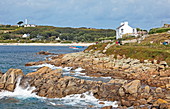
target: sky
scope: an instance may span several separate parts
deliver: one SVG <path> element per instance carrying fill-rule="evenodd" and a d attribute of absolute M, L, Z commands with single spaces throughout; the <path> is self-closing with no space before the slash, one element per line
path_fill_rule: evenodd
<path fill-rule="evenodd" d="M 76 28 L 81 27 L 85 27 L 103 29 L 115 29 L 119 26 L 121 22 L 128 21 L 130 26 L 137 28 L 146 29 L 148 30 L 152 28 L 159 27 L 163 26 L 164 23 L 170 23 L 170 0 L 0 0 L 0 24 L 5 24 L 16 25 L 19 21 L 23 21 L 27 18 L 30 24 L 45 25 L 60 27 L 74 27 Z"/>

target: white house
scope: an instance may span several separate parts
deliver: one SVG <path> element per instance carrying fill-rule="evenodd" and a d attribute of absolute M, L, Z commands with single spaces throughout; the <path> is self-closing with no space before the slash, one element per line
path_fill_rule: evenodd
<path fill-rule="evenodd" d="M 58 37 L 54 40 L 59 41 L 61 39 Z"/>
<path fill-rule="evenodd" d="M 30 34 L 25 34 L 21 37 L 26 38 L 30 36 Z"/>
<path fill-rule="evenodd" d="M 122 38 L 122 36 L 126 34 L 129 35 L 137 36 L 137 32 L 136 28 L 133 28 L 128 25 L 128 22 L 125 22 L 121 23 L 121 24 L 116 30 L 116 39 Z"/>

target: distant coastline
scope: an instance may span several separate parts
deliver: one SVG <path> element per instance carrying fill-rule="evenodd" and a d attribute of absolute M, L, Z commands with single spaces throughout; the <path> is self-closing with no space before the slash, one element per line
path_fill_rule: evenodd
<path fill-rule="evenodd" d="M 95 44 L 93 43 L 0 43 L 0 46 L 4 45 L 17 46 L 89 46 Z"/>

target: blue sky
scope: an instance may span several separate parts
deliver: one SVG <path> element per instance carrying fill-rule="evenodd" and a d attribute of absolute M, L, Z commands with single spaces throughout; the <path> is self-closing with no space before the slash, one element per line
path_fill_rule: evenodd
<path fill-rule="evenodd" d="M 162 26 L 163 23 L 170 23 L 170 0 L 0 0 L 0 24 L 15 24 L 19 21 L 27 18 L 31 24 L 46 25 L 51 25 L 59 27 L 84 27 L 101 28 L 105 28 L 114 29 L 119 26 L 121 22 L 126 21 L 133 27 L 138 27 L 144 29 L 148 29 Z"/>

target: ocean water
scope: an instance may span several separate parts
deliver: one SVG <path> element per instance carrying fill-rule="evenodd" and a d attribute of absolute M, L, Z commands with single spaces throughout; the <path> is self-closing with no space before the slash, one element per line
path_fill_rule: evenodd
<path fill-rule="evenodd" d="M 0 92 L 0 109 L 100 109 L 101 107 L 108 106 L 112 105 L 113 107 L 117 107 L 116 102 L 102 101 L 99 100 L 95 98 L 91 92 L 88 92 L 81 94 L 68 95 L 68 96 L 61 98 L 50 99 L 42 97 L 37 96 L 35 93 L 31 93 L 34 88 L 35 87 L 27 87 L 26 89 L 22 89 L 19 85 L 20 80 L 18 80 L 17 86 L 13 92 L 4 91 Z M 4 72 L 4 73 L 10 68 L 17 68 L 22 69 L 25 74 L 32 72 L 39 68 L 43 66 L 47 66 L 53 69 L 57 69 L 58 68 L 63 69 L 64 72 L 63 75 L 67 75 L 79 78 L 88 80 L 101 81 L 109 81 L 111 77 L 99 78 L 94 78 L 86 76 L 85 73 L 80 72 L 84 69 L 80 68 L 76 69 L 74 74 L 70 73 L 71 68 L 67 67 L 63 68 L 54 66 L 49 64 L 44 64 L 36 66 L 26 67 L 25 68 L 25 63 L 35 61 L 39 61 L 43 60 L 48 56 L 40 55 L 36 55 L 37 52 L 42 51 L 47 51 L 58 54 L 62 54 L 69 53 L 78 52 L 83 50 L 86 48 L 77 49 L 75 50 L 70 48 L 66 46 L 0 46 L 0 71 Z M 106 104 L 99 104 L 100 102 L 104 102 Z M 83 99 L 82 97 L 83 94 Z"/>
<path fill-rule="evenodd" d="M 25 67 L 25 65 L 27 62 L 38 61 L 44 60 L 47 56 L 41 55 L 36 55 L 37 52 L 42 51 L 48 51 L 54 53 L 61 54 L 77 52 L 84 50 L 86 48 L 79 49 L 73 50 L 75 49 L 71 49 L 67 46 L 0 46 L 0 71 L 5 72 L 10 68 L 17 68 L 22 69 L 25 74 L 29 72 L 31 72 L 31 68 L 30 70 L 29 67 Z"/>

